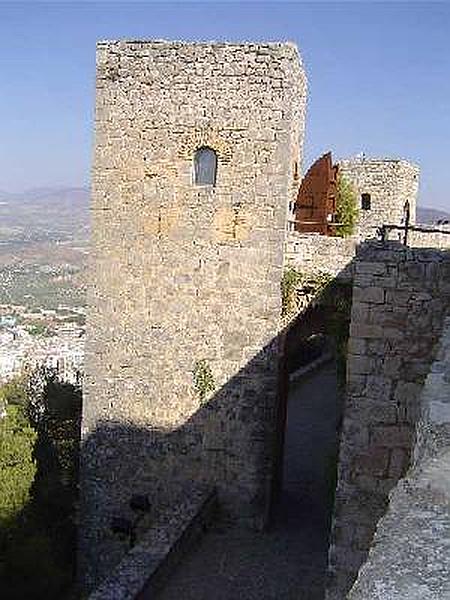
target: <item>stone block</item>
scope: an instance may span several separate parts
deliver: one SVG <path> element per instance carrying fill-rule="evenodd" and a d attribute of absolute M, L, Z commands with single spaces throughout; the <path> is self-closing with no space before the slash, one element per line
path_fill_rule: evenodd
<path fill-rule="evenodd" d="M 346 406 L 346 417 L 350 418 L 365 427 L 369 427 L 375 424 L 394 424 L 398 423 L 398 408 L 396 403 L 392 397 L 383 398 L 377 397 L 370 398 L 365 391 L 359 396 L 348 396 Z"/>
<path fill-rule="evenodd" d="M 374 364 L 374 359 L 370 357 L 358 355 L 348 354 L 348 367 L 349 379 L 354 375 L 366 374 L 370 372 Z"/>
<path fill-rule="evenodd" d="M 403 449 L 397 448 L 393 448 L 390 453 L 389 464 L 389 477 L 394 479 L 398 479 L 404 475 L 408 466 L 409 462 L 409 452 Z"/>
<path fill-rule="evenodd" d="M 369 443 L 369 429 L 367 424 L 352 419 L 351 414 L 345 417 L 342 428 L 341 447 L 341 453 L 344 446 L 349 446 L 348 450 L 350 451 L 354 450 L 354 447 L 365 448 Z"/>
<path fill-rule="evenodd" d="M 367 383 L 365 393 L 366 391 L 367 398 L 374 399 L 380 399 L 380 406 L 385 400 L 386 404 L 389 399 L 393 383 L 392 379 L 384 376 L 385 375 L 368 375 L 366 382 Z"/>
<path fill-rule="evenodd" d="M 399 480 L 399 477 L 390 477 L 390 476 L 378 481 L 377 484 L 377 488 L 378 492 L 382 493 L 387 498 L 391 492 L 395 487 Z"/>
<path fill-rule="evenodd" d="M 347 381 L 346 388 L 347 396 L 355 396 L 360 397 L 363 395 L 366 385 L 366 375 L 352 374 Z M 348 407 L 348 400 L 347 405 Z"/>
<path fill-rule="evenodd" d="M 355 286 L 353 293 L 353 302 L 358 302 L 378 304 L 383 304 L 385 300 L 385 290 L 381 287 L 359 287 Z"/>
<path fill-rule="evenodd" d="M 353 337 L 351 337 L 348 342 L 348 352 L 355 355 L 364 355 L 366 352 L 367 343 L 365 339 L 360 339 Z"/>
<path fill-rule="evenodd" d="M 374 533 L 372 527 L 362 526 L 359 525 L 353 528 L 353 541 L 357 548 L 363 551 L 367 551 L 373 539 Z"/>
<path fill-rule="evenodd" d="M 370 493 L 377 491 L 378 487 L 378 481 L 377 477 L 370 474 L 364 474 L 360 472 L 352 471 L 350 477 L 351 483 L 363 491 Z"/>
<path fill-rule="evenodd" d="M 340 555 L 338 560 L 339 570 L 342 568 L 345 571 L 352 572 L 356 574 L 358 570 L 365 560 L 367 555 L 367 550 L 359 550 L 355 544 L 351 551 L 344 553 Z"/>
<path fill-rule="evenodd" d="M 394 306 L 407 307 L 409 302 L 411 302 L 412 298 L 412 292 L 409 290 L 404 290 L 397 289 L 393 290 L 386 290 L 386 303 L 394 305 Z"/>
<path fill-rule="evenodd" d="M 367 339 L 367 354 L 370 356 L 378 356 L 385 357 L 389 352 L 392 344 L 390 341 L 383 339 Z"/>
<path fill-rule="evenodd" d="M 410 427 L 397 425 L 387 425 L 383 426 L 375 425 L 370 432 L 370 443 L 375 446 L 390 448 L 399 448 L 410 449 L 413 441 L 413 431 Z"/>
<path fill-rule="evenodd" d="M 359 301 L 359 302 L 353 304 L 351 314 L 351 321 L 353 324 L 358 322 L 362 323 L 366 323 L 369 321 L 370 309 L 368 305 L 363 303 Z"/>
<path fill-rule="evenodd" d="M 358 261 L 356 264 L 356 274 L 382 275 L 386 274 L 387 266 L 385 262 L 378 262 Z"/>
<path fill-rule="evenodd" d="M 390 453 L 387 448 L 373 447 L 369 447 L 365 452 L 356 455 L 353 460 L 352 469 L 355 473 L 360 473 L 369 475 L 373 478 L 383 478 L 387 473 L 389 463 Z"/>
<path fill-rule="evenodd" d="M 384 359 L 383 364 L 383 373 L 388 377 L 394 379 L 399 377 L 402 370 L 403 358 L 396 356 L 389 356 Z"/>
<path fill-rule="evenodd" d="M 369 325 L 364 323 L 360 323 L 352 321 L 350 325 L 350 336 L 363 339 L 382 338 L 384 337 L 384 332 L 382 327 L 378 325 Z"/>

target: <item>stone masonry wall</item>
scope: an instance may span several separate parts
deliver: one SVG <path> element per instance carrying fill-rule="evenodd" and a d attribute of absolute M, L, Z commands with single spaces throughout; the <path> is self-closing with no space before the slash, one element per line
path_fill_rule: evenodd
<path fill-rule="evenodd" d="M 410 205 L 410 223 L 414 223 L 416 215 L 416 204 L 419 180 L 419 170 L 417 166 L 403 160 L 383 159 L 356 158 L 339 161 L 339 172 L 352 183 L 357 193 L 358 205 L 360 209 L 359 216 L 359 237 L 363 239 L 376 237 L 376 229 L 384 224 L 392 224 L 399 225 L 404 222 L 404 207 L 407 200 Z M 361 210 L 361 196 L 364 192 L 371 195 L 371 210 Z"/>
<path fill-rule="evenodd" d="M 296 47 L 291 44 L 222 44 L 167 42 L 103 42 L 98 45 L 95 152 L 92 201 L 93 241 L 82 430 L 80 571 L 85 588 L 92 588 L 120 559 L 128 547 L 109 532 L 111 514 L 126 516 L 131 495 L 138 493 L 150 494 L 155 514 L 193 482 L 216 484 L 223 513 L 260 527 L 265 521 L 271 482 L 278 385 L 278 331 L 281 308 L 280 286 L 287 215 L 292 197 L 295 163 L 302 160 L 306 81 Z M 216 186 L 193 185 L 193 159 L 195 151 L 204 145 L 214 149 L 218 157 Z"/>
<path fill-rule="evenodd" d="M 388 511 L 378 525 L 373 547 L 349 596 L 350 600 L 440 600 L 450 597 L 450 360 L 450 319 L 448 316 L 438 346 L 437 357 L 427 377 L 420 399 L 420 416 L 414 453 L 413 467 L 390 494 Z"/>
<path fill-rule="evenodd" d="M 439 337 L 450 298 L 450 254 L 436 250 L 407 248 L 396 242 L 370 242 L 362 245 L 356 257 L 347 374 L 347 393 L 341 437 L 337 487 L 330 557 L 330 579 L 326 598 L 338 600 L 345 598 L 367 553 L 377 522 L 385 512 L 389 492 L 404 474 L 409 464 L 419 410 L 419 396 L 432 361 L 433 349 Z"/>
<path fill-rule="evenodd" d="M 293 267 L 305 273 L 321 271 L 337 276 L 341 279 L 352 279 L 354 269 L 353 261 L 357 253 L 357 249 L 361 241 L 357 236 L 343 238 L 326 236 L 315 233 L 302 233 L 291 231 L 287 235 L 285 245 L 285 267 Z M 408 246 L 412 248 L 432 248 L 441 250 L 450 249 L 450 235 L 444 228 L 440 231 L 430 227 L 420 226 L 424 231 L 408 230 Z M 387 241 L 393 242 L 404 241 L 404 232 L 390 230 L 387 236 Z"/>
<path fill-rule="evenodd" d="M 315 233 L 309 233 L 289 232 L 285 244 L 285 266 L 295 268 L 304 273 L 311 273 L 319 271 L 325 272 L 343 279 L 352 279 L 352 262 L 357 250 L 358 241 L 356 237 L 341 238 L 337 237 L 330 237 Z"/>
<path fill-rule="evenodd" d="M 450 249 L 450 234 L 449 229 L 432 227 L 424 225 L 417 225 L 421 230 L 408 230 L 407 239 L 408 246 L 418 248 L 433 248 L 445 250 L 446 249 Z M 387 239 L 393 241 L 400 241 L 404 239 L 404 231 L 390 230 L 387 234 Z"/>

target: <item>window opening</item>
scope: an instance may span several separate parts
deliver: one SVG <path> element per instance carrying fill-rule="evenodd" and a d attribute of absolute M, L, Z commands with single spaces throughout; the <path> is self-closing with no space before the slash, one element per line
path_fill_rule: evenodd
<path fill-rule="evenodd" d="M 207 147 L 202 147 L 195 152 L 194 161 L 194 183 L 197 185 L 209 185 L 214 186 L 216 182 L 217 166 L 217 155 L 215 151 Z"/>
<path fill-rule="evenodd" d="M 371 197 L 369 193 L 362 193 L 361 196 L 361 206 L 362 210 L 370 210 L 371 208 Z"/>

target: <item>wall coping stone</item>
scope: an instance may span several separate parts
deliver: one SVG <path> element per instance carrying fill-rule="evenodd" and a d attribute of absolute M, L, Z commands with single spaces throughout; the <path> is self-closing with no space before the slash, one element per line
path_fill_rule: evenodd
<path fill-rule="evenodd" d="M 202 530 L 210 521 L 216 509 L 217 498 L 215 488 L 198 487 L 192 490 L 181 499 L 179 503 L 173 505 L 164 513 L 160 517 L 157 522 L 146 531 L 142 538 L 127 554 L 108 578 L 89 596 L 89 600 L 131 600 L 142 597 L 150 599 L 161 586 L 169 574 L 171 570 L 184 554 L 190 542 L 201 534 Z"/>

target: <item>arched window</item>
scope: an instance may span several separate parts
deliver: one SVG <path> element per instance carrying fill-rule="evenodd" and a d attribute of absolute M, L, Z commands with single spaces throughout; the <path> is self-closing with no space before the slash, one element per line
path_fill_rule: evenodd
<path fill-rule="evenodd" d="M 215 151 L 208 147 L 202 147 L 195 152 L 194 161 L 194 183 L 197 185 L 209 185 L 214 186 L 216 182 L 217 164 L 217 155 Z"/>

